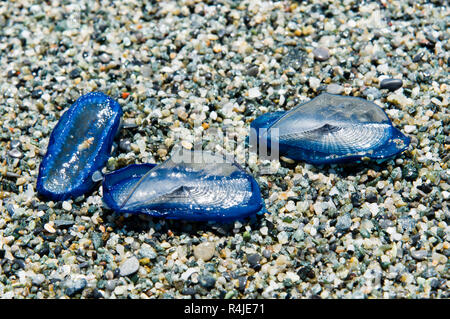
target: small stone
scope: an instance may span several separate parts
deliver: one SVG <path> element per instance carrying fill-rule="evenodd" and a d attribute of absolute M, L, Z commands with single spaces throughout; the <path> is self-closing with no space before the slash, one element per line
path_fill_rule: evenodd
<path fill-rule="evenodd" d="M 117 282 L 116 280 L 107 280 L 105 284 L 105 289 L 109 291 L 113 291 L 116 288 Z"/>
<path fill-rule="evenodd" d="M 120 150 L 124 151 L 125 152 L 130 152 L 132 150 L 131 145 L 131 141 L 128 139 L 122 139 L 121 141 L 120 139 L 119 146 Z"/>
<path fill-rule="evenodd" d="M 352 224 L 352 222 L 351 218 L 349 214 L 344 214 L 343 216 L 339 216 L 337 219 L 336 228 L 337 230 L 342 232 L 348 230 Z"/>
<path fill-rule="evenodd" d="M 315 77 L 311 77 L 309 80 L 309 84 L 310 88 L 314 89 L 314 90 L 318 88 L 320 85 L 320 81 L 319 79 Z"/>
<path fill-rule="evenodd" d="M 199 284 L 204 288 L 209 289 L 214 288 L 216 281 L 216 279 L 212 276 L 208 274 L 207 275 L 201 276 L 199 278 Z"/>
<path fill-rule="evenodd" d="M 8 150 L 8 155 L 13 158 L 21 158 L 23 157 L 23 153 L 19 150 L 15 148 L 14 148 L 9 151 Z"/>
<path fill-rule="evenodd" d="M 49 233 L 55 233 L 56 231 L 54 227 L 53 228 L 53 224 L 51 221 L 50 223 L 46 223 L 44 226 L 44 229 Z"/>
<path fill-rule="evenodd" d="M 428 252 L 425 250 L 412 250 L 411 253 L 411 257 L 412 257 L 417 260 L 421 261 L 426 259 L 427 257 Z"/>
<path fill-rule="evenodd" d="M 31 97 L 35 99 L 36 99 L 40 98 L 43 94 L 43 91 L 40 89 L 36 89 L 38 90 L 33 90 L 31 94 Z"/>
<path fill-rule="evenodd" d="M 313 53 L 315 59 L 319 61 L 325 61 L 329 59 L 330 58 L 330 54 L 328 49 L 326 48 L 321 47 L 314 49 L 312 53 Z"/>
<path fill-rule="evenodd" d="M 268 259 L 270 258 L 272 253 L 271 252 L 270 250 L 266 249 L 264 249 L 262 253 L 262 254 L 264 258 Z"/>
<path fill-rule="evenodd" d="M 377 203 L 377 195 L 376 193 L 371 191 L 367 191 L 366 196 L 366 201 L 370 203 Z"/>
<path fill-rule="evenodd" d="M 102 53 L 99 57 L 99 59 L 102 63 L 106 64 L 110 62 L 111 58 L 109 57 L 111 56 L 106 53 Z"/>
<path fill-rule="evenodd" d="M 403 83 L 401 79 L 385 79 L 381 81 L 380 86 L 381 89 L 387 89 L 391 91 L 394 91 L 402 87 Z"/>
<path fill-rule="evenodd" d="M 248 76 L 252 76 L 253 77 L 258 75 L 259 70 L 259 66 L 255 65 L 251 64 L 247 70 L 247 74 Z"/>
<path fill-rule="evenodd" d="M 81 73 L 79 69 L 74 69 L 69 73 L 69 77 L 72 79 L 78 78 L 81 74 Z"/>
<path fill-rule="evenodd" d="M 139 256 L 143 258 L 147 258 L 151 260 L 156 258 L 157 257 L 157 253 L 155 252 L 154 248 L 148 245 L 148 244 L 143 244 L 141 247 L 140 251 L 139 249 Z"/>
<path fill-rule="evenodd" d="M 46 277 L 42 274 L 36 274 L 36 275 L 32 277 L 32 284 L 38 286 L 39 286 L 43 283 L 45 282 Z"/>
<path fill-rule="evenodd" d="M 12 140 L 10 143 L 11 150 L 12 149 L 20 148 L 21 147 L 21 143 L 20 140 Z"/>
<path fill-rule="evenodd" d="M 62 204 L 62 208 L 67 211 L 71 211 L 72 210 L 72 206 L 70 202 L 66 201 L 65 200 Z"/>
<path fill-rule="evenodd" d="M 133 274 L 138 271 L 139 267 L 139 260 L 134 256 L 132 257 L 127 259 L 120 267 L 120 276 L 128 276 Z"/>
<path fill-rule="evenodd" d="M 412 62 L 416 63 L 420 61 L 421 61 L 421 60 L 424 55 L 424 51 L 423 51 L 419 53 L 412 58 Z"/>
<path fill-rule="evenodd" d="M 59 219 L 54 221 L 54 226 L 58 227 L 59 228 L 69 228 L 74 225 L 75 222 L 71 220 L 70 220 Z"/>
<path fill-rule="evenodd" d="M 239 291 L 243 292 L 245 290 L 247 282 L 247 277 L 245 276 L 240 276 L 238 279 L 238 287 Z"/>
<path fill-rule="evenodd" d="M 408 134 L 413 133 L 417 129 L 415 125 L 405 125 L 404 128 L 404 132 Z"/>
<path fill-rule="evenodd" d="M 213 256 L 215 252 L 215 244 L 211 242 L 205 242 L 198 245 L 194 248 L 194 255 L 197 260 L 202 259 L 203 261 L 207 261 L 211 259 Z"/>
<path fill-rule="evenodd" d="M 257 98 L 261 96 L 261 93 L 258 87 L 255 87 L 248 90 L 248 98 L 252 99 Z"/>
<path fill-rule="evenodd" d="M 86 279 L 82 278 L 83 279 L 73 280 L 72 282 L 72 280 L 66 283 L 66 290 L 65 292 L 68 297 L 72 296 L 81 291 L 86 287 L 87 283 Z"/>
<path fill-rule="evenodd" d="M 381 93 L 378 89 L 373 87 L 369 87 L 362 92 L 365 97 L 369 97 L 369 96 L 373 98 L 373 99 L 377 99 L 381 98 L 382 94 Z"/>
<path fill-rule="evenodd" d="M 261 256 L 258 254 L 251 254 L 247 256 L 247 260 L 250 265 L 253 266 L 258 265 L 261 259 Z"/>
<path fill-rule="evenodd" d="M 341 94 L 344 90 L 344 88 L 340 85 L 333 83 L 332 83 L 328 85 L 326 89 L 327 93 L 334 94 Z"/>
<path fill-rule="evenodd" d="M 402 170 L 402 175 L 406 180 L 411 181 L 417 179 L 418 175 L 418 170 L 415 165 L 409 163 L 405 165 Z"/>
<path fill-rule="evenodd" d="M 95 183 L 99 182 L 103 180 L 103 176 L 101 172 L 99 171 L 95 171 L 92 176 L 92 181 Z"/>

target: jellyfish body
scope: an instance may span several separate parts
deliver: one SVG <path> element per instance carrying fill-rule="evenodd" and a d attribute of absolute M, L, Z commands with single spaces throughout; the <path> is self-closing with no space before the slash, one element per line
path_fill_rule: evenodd
<path fill-rule="evenodd" d="M 92 179 L 94 172 L 103 168 L 110 154 L 114 137 L 118 131 L 122 110 L 119 104 L 108 96 L 100 92 L 92 92 L 81 97 L 63 114 L 50 135 L 47 151 L 40 165 L 37 181 L 37 192 L 50 200 L 64 200 L 82 195 L 91 190 L 95 184 Z"/>
<path fill-rule="evenodd" d="M 385 112 L 376 104 L 360 98 L 335 95 L 323 93 L 314 99 L 291 110 L 286 112 L 267 113 L 259 117 L 252 122 L 251 127 L 256 133 L 260 146 L 272 147 L 276 145 L 279 149 L 280 154 L 295 160 L 301 160 L 314 164 L 327 164 L 355 161 L 365 158 L 376 159 L 383 159 L 391 157 L 403 151 L 408 147 L 410 139 L 393 126 Z"/>

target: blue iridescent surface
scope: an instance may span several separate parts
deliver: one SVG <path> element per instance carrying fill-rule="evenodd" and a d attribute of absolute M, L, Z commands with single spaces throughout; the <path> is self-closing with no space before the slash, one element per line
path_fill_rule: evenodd
<path fill-rule="evenodd" d="M 323 93 L 317 97 L 286 112 L 267 113 L 259 117 L 251 123 L 251 127 L 254 131 L 258 139 L 259 147 L 270 147 L 278 142 L 280 155 L 296 160 L 301 160 L 314 164 L 328 164 L 361 160 L 362 158 L 379 159 L 389 158 L 403 151 L 408 147 L 410 139 L 393 126 L 385 112 L 377 105 L 361 98 L 344 96 Z"/>
<path fill-rule="evenodd" d="M 111 209 L 117 212 L 128 213 L 140 213 L 162 218 L 201 221 L 229 221 L 244 218 L 264 211 L 264 206 L 259 187 L 255 179 L 244 171 L 236 164 L 224 161 L 222 157 L 203 152 L 203 162 L 199 163 L 184 162 L 175 155 L 170 159 L 157 166 L 150 164 L 131 165 L 106 175 L 103 182 L 103 201 Z"/>
<path fill-rule="evenodd" d="M 120 105 L 110 97 L 100 92 L 92 92 L 81 97 L 64 113 L 51 133 L 46 154 L 41 162 L 37 182 L 37 189 L 38 193 L 49 199 L 57 201 L 75 197 L 85 194 L 93 188 L 92 174 L 104 166 L 110 154 L 114 137 L 118 130 L 122 113 Z"/>

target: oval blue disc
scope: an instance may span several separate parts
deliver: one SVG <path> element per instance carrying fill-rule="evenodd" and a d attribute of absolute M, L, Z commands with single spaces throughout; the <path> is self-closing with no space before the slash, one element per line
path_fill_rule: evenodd
<path fill-rule="evenodd" d="M 129 213 L 140 213 L 162 218 L 202 221 L 228 221 L 244 218 L 265 210 L 259 187 L 255 179 L 240 168 L 237 164 L 224 161 L 222 157 L 208 154 L 208 162 L 195 163 L 182 161 L 175 156 L 160 165 L 154 166 L 150 164 L 131 165 L 106 175 L 103 182 L 103 200 L 108 207 L 116 212 Z"/>
<path fill-rule="evenodd" d="M 122 113 L 120 105 L 110 97 L 100 92 L 93 92 L 82 96 L 63 114 L 50 135 L 47 151 L 40 165 L 37 181 L 37 189 L 38 193 L 49 199 L 57 201 L 79 196 L 84 194 L 92 189 L 94 185 L 92 178 L 94 172 L 103 168 L 110 154 L 114 138 L 118 130 Z"/>
<path fill-rule="evenodd" d="M 302 160 L 314 164 L 321 164 L 357 161 L 363 158 L 382 159 L 393 156 L 403 151 L 408 147 L 410 139 L 393 126 L 385 112 L 376 104 L 361 98 L 335 95 L 326 93 L 325 92 L 308 102 L 300 105 L 287 112 L 279 112 L 264 114 L 253 121 L 251 127 L 258 138 L 259 146 L 269 148 L 275 146 L 279 146 L 279 153 L 294 160 Z"/>

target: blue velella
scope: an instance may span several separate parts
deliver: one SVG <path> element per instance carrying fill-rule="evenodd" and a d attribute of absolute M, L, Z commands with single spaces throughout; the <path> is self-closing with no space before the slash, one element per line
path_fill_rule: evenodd
<path fill-rule="evenodd" d="M 317 97 L 286 112 L 277 112 L 264 114 L 251 123 L 251 127 L 258 140 L 259 146 L 270 148 L 277 144 L 280 154 L 295 160 L 301 160 L 314 164 L 326 164 L 355 161 L 365 158 L 376 159 L 383 159 L 391 157 L 403 151 L 408 147 L 410 139 L 395 128 L 385 112 L 374 103 L 361 98 L 322 93 Z"/>
<path fill-rule="evenodd" d="M 255 179 L 234 162 L 226 161 L 223 157 L 207 152 L 196 152 L 188 153 L 188 157 L 184 157 L 177 153 L 168 160 L 156 166 L 152 164 L 131 165 L 106 175 L 103 182 L 103 202 L 112 210 L 123 213 L 140 213 L 170 219 L 178 219 L 198 221 L 228 221 L 244 218 L 264 211 L 264 206 L 259 187 Z"/>
<path fill-rule="evenodd" d="M 119 104 L 108 96 L 100 92 L 92 92 L 82 96 L 63 114 L 50 135 L 47 151 L 40 165 L 37 183 L 37 192 L 49 199 L 58 201 L 79 196 L 91 190 L 95 184 L 92 180 L 92 175 L 104 166 L 110 154 L 114 138 L 119 128 L 120 120 L 123 112 Z"/>

